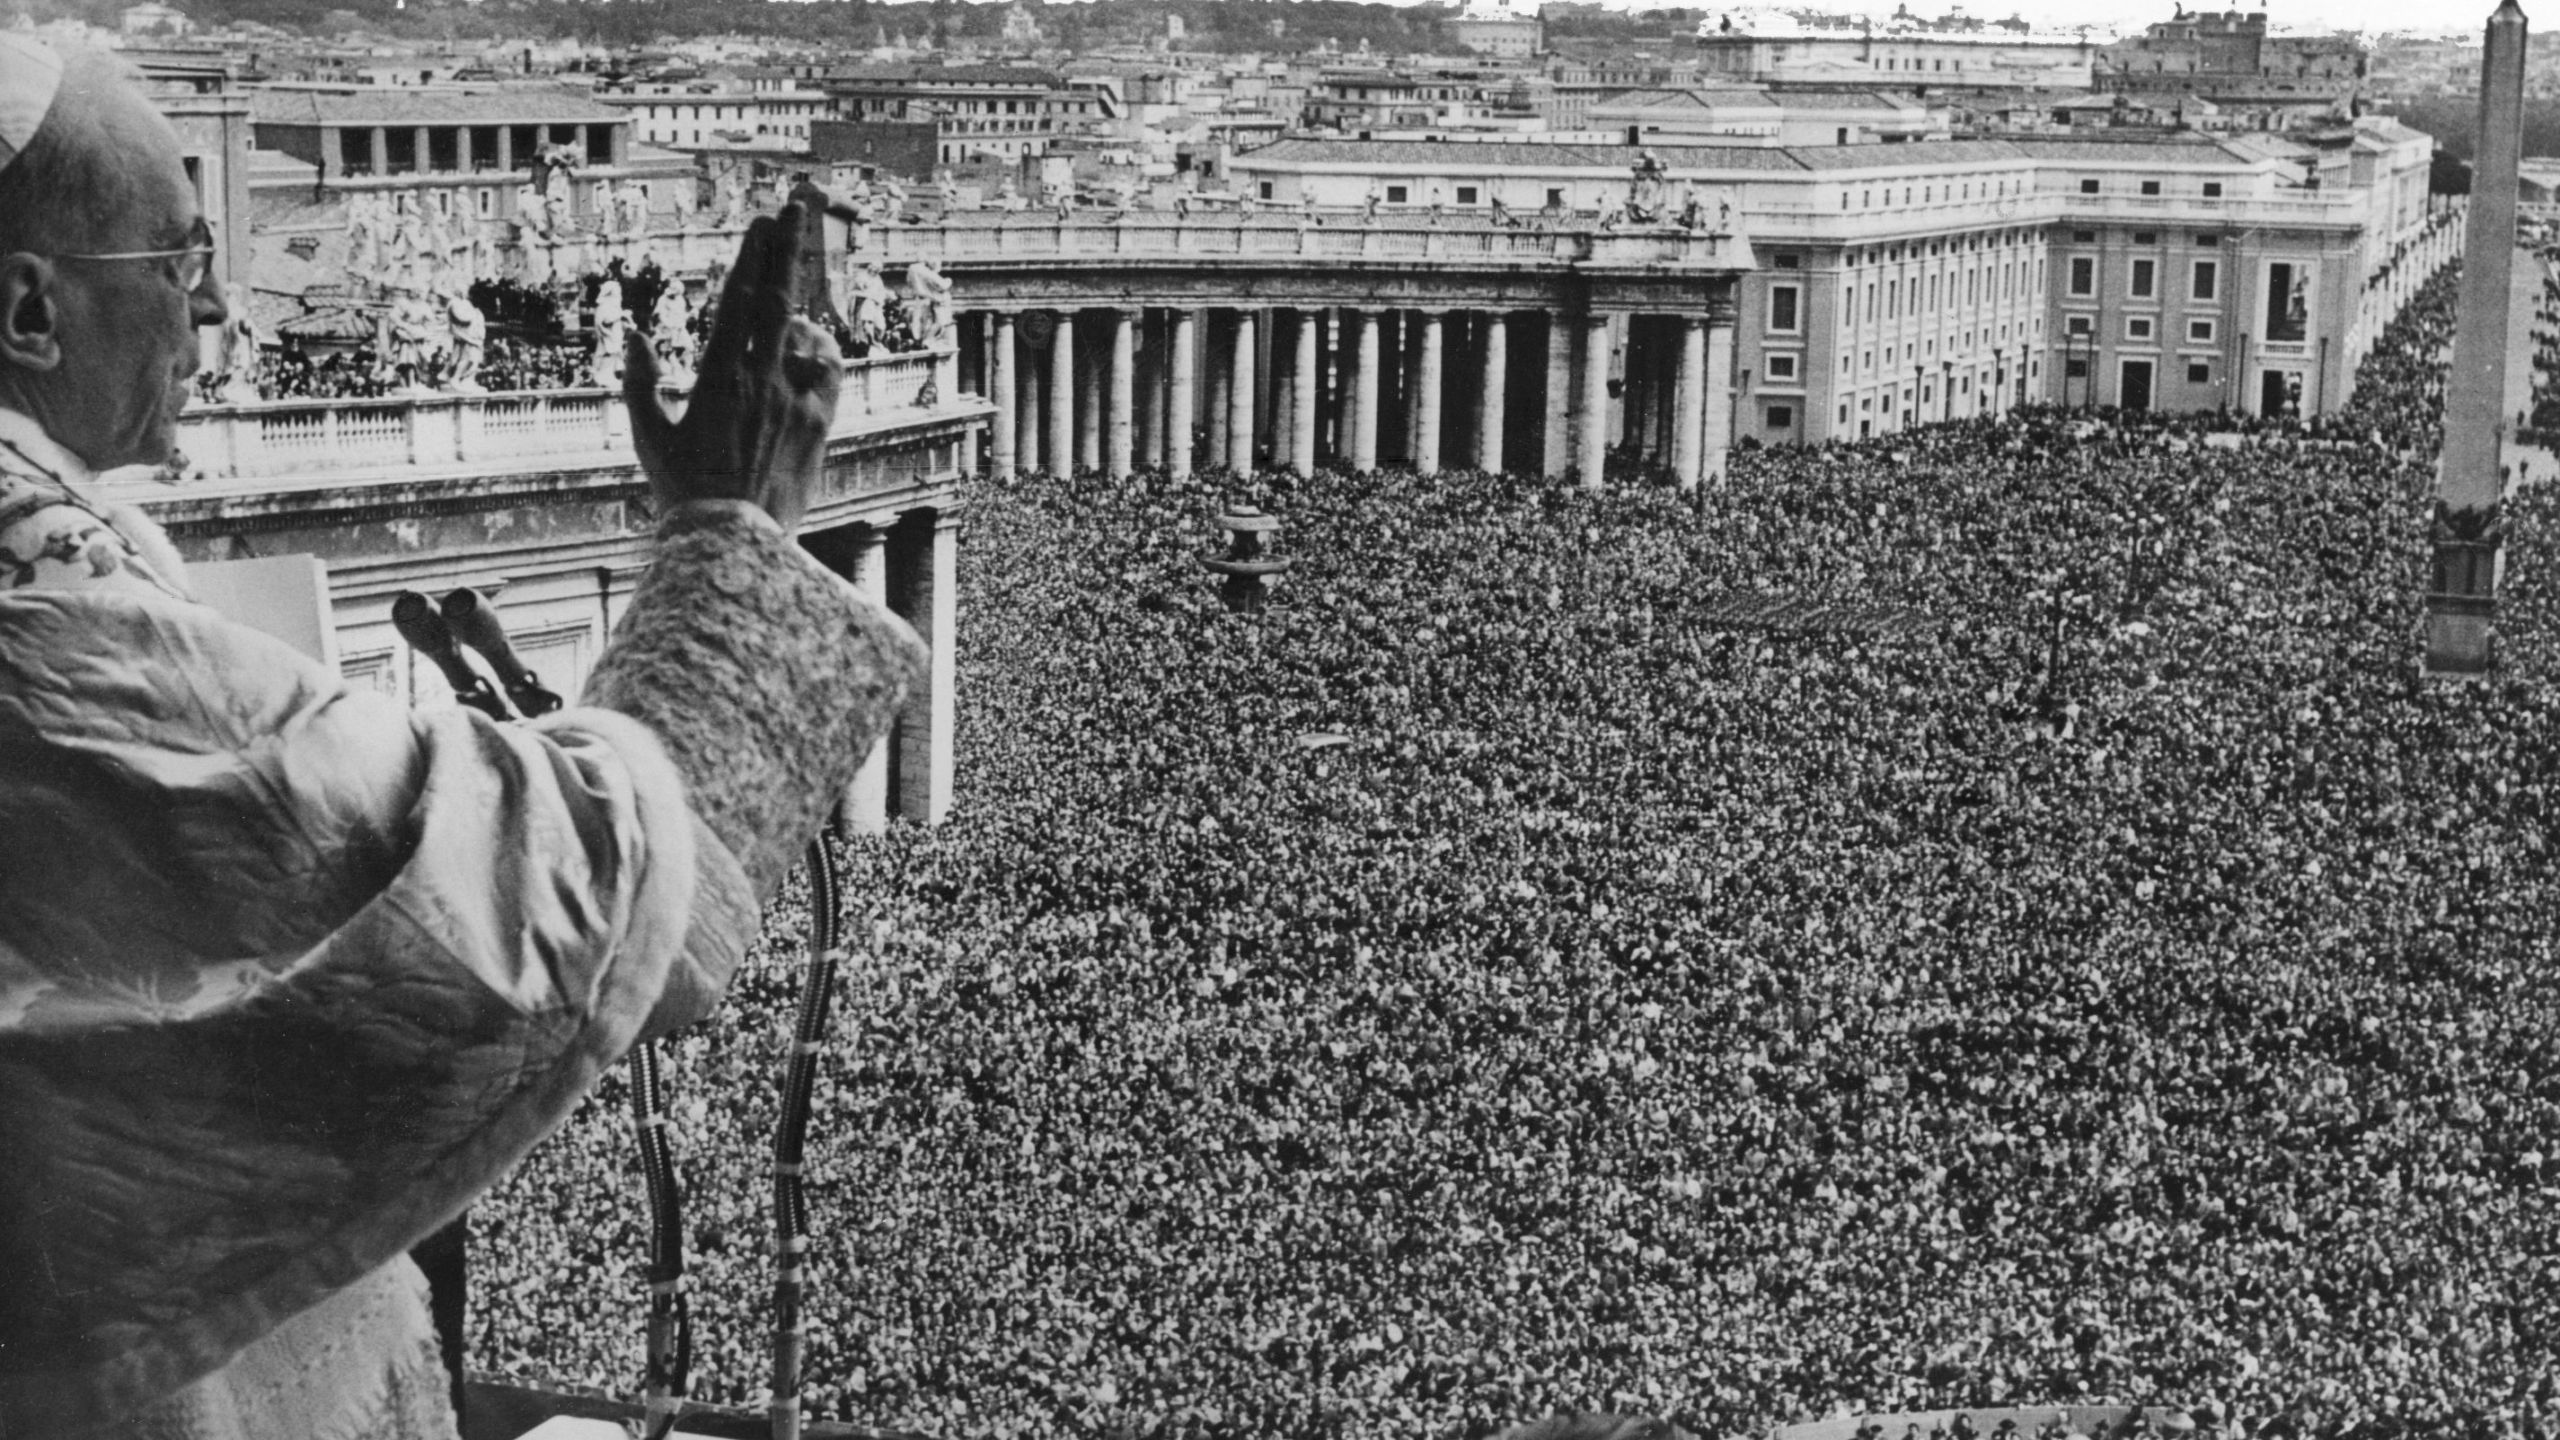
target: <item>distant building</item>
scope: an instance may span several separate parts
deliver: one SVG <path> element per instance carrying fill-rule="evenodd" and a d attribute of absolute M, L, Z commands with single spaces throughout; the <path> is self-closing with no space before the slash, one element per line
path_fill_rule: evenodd
<path fill-rule="evenodd" d="M 499 223 L 518 221 L 517 194 L 545 154 L 565 163 L 548 181 L 553 194 L 565 188 L 572 224 L 591 228 L 607 208 L 607 191 L 626 180 L 639 182 L 655 214 L 670 217 L 696 197 L 696 167 L 689 158 L 636 143 L 628 113 L 557 83 L 435 87 L 270 87 L 251 91 L 249 102 L 257 149 L 250 181 L 256 213 L 259 284 L 270 291 L 294 291 L 312 280 L 331 280 L 346 241 L 347 197 L 361 191 L 432 209 L 448 223 L 475 224 L 486 234 Z M 292 249 L 297 239 L 320 245 L 308 255 Z"/>
<path fill-rule="evenodd" d="M 1696 199 L 1703 222 L 1747 236 L 1759 266 L 1739 294 L 1735 435 L 1773 443 L 1853 438 L 1991 410 L 2020 397 L 2074 405 L 2315 415 L 2347 401 L 2358 364 L 2420 277 L 2400 261 L 2425 237 L 2441 253 L 2451 215 L 2432 210 L 2426 184 L 2432 141 L 2391 121 L 2369 119 L 2296 137 L 2127 134 L 2101 141 L 2073 136 L 1817 146 L 1362 141 L 1298 136 L 1232 158 L 1226 170 L 1238 192 L 1280 206 L 1376 206 L 1387 213 L 1596 212 L 1626 203 L 1636 161 L 1648 152 L 1665 167 L 1673 208 Z"/>
<path fill-rule="evenodd" d="M 2089 88 L 2098 46 L 2084 38 L 2023 32 L 2000 24 L 1953 30 L 1891 25 L 1856 28 L 1815 28 L 1782 14 L 1721 14 L 1702 21 L 1696 37 L 1699 70 L 1716 80 L 1831 85 L 1882 84 L 1906 86 Z"/>
<path fill-rule="evenodd" d="M 1546 87 L 1541 97 L 1549 129 L 1557 131 L 1578 131 L 1590 128 L 1590 110 L 1595 104 L 1627 91 L 1684 89 L 1702 85 L 1726 85 L 1726 80 L 1701 77 L 1697 65 L 1605 60 L 1570 60 L 1556 57 L 1548 62 L 1545 75 Z"/>
<path fill-rule="evenodd" d="M 194 28 L 191 19 L 176 7 L 151 0 L 130 6 L 121 11 L 120 32 L 127 37 L 185 36 Z"/>
<path fill-rule="evenodd" d="M 680 149 L 737 149 L 787 153 L 809 149 L 812 121 L 834 114 L 829 97 L 822 91 L 750 85 L 742 90 L 732 83 L 703 80 L 684 82 L 635 82 L 597 89 L 595 99 L 631 114 L 640 142 Z"/>
<path fill-rule="evenodd" d="M 2171 20 L 2150 24 L 2143 34 L 2102 47 L 2093 83 L 2106 92 L 2144 96 L 2159 104 L 2169 97 L 2194 95 L 2208 99 L 2236 123 L 2256 128 L 2282 128 L 2323 114 L 2347 114 L 2364 88 L 2374 55 L 2361 39 L 2350 35 L 2270 36 L 2264 11 L 2187 12 L 2181 7 Z"/>
<path fill-rule="evenodd" d="M 526 170 L 544 147 L 563 146 L 581 167 L 612 167 L 629 156 L 631 117 L 581 91 L 556 84 L 476 88 L 274 87 L 253 91 L 251 101 L 258 146 L 316 164 L 322 184 L 399 179 L 487 177 L 492 184 Z"/>
<path fill-rule="evenodd" d="M 1627 91 L 1592 105 L 1584 129 L 1622 139 L 1628 144 L 1693 143 L 1795 145 L 1894 143 L 1947 134 L 1948 115 L 1911 98 L 1874 90 L 1768 90 L 1757 87 Z"/>
<path fill-rule="evenodd" d="M 905 182 L 926 182 L 943 163 L 940 157 L 941 127 L 933 120 L 849 120 L 821 118 L 812 122 L 808 148 L 814 157 L 838 168 L 857 167 L 869 178 L 893 176 Z"/>
<path fill-rule="evenodd" d="M 1447 69 L 1401 72 L 1362 67 L 1325 70 L 1310 89 L 1304 108 L 1305 123 L 1312 128 L 1350 133 L 1430 130 L 1500 115 L 1512 115 L 1523 123 L 1535 118 L 1533 112 L 1513 106 L 1510 96 L 1521 77 L 1508 69 Z"/>
<path fill-rule="evenodd" d="M 1545 52 L 1544 20 L 1534 13 L 1522 13 L 1515 0 L 1476 0 L 1446 23 L 1449 36 L 1458 46 L 1477 54 L 1509 58 L 1529 58 Z"/>
<path fill-rule="evenodd" d="M 833 102 L 836 117 L 848 120 L 932 120 L 938 125 L 937 163 L 958 164 L 978 155 L 1009 159 L 1045 154 L 1054 136 L 1088 130 L 1103 119 L 1102 100 L 1094 90 L 1071 91 L 1056 72 L 1032 67 L 981 65 L 902 65 L 837 69 L 820 83 Z"/>

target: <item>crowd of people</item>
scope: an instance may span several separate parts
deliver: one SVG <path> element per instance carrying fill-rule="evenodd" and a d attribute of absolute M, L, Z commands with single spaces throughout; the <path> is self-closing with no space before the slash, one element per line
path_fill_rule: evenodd
<path fill-rule="evenodd" d="M 370 342 L 314 355 L 291 337 L 280 345 L 261 352 L 254 381 L 259 396 L 265 400 L 393 398 L 414 393 L 422 382 L 386 360 Z M 479 384 L 488 391 L 522 391 L 566 388 L 586 384 L 587 353 L 571 346 L 502 336 L 490 339 L 476 376 Z M 222 403 L 230 377 L 223 371 L 200 371 L 195 380 L 198 404 Z"/>
<path fill-rule="evenodd" d="M 2560 896 L 2545 825 L 2560 807 L 2560 602 L 2549 486 L 2512 502 L 2499 671 L 2484 683 L 2429 683 L 2415 664 L 2452 280 L 2440 276 L 2379 344 L 2342 414 L 2225 443 L 2182 420 L 2038 410 L 1826 447 L 1745 454 L 1711 494 L 1474 474 L 1091 480 L 1032 475 L 972 493 L 960 609 L 960 796 L 948 824 L 847 842 L 852 963 L 812 1125 L 811 1414 L 938 1435 L 1476 1435 L 1566 1408 L 1655 1412 L 1712 1438 L 1821 1415 L 2059 1402 L 2168 1405 L 2220 1436 L 2548 1440 L 2560 1415 L 2560 998 L 2547 982 Z M 478 1367 L 632 1391 L 641 1372 L 642 1194 L 619 1076 L 478 1211 L 471 1326 Z M 670 1047 L 692 1256 L 698 1399 L 757 1404 L 770 1345 L 765 1166 L 805 921 L 787 892 L 720 1019 Z M 1277 513 L 1294 568 L 1259 615 L 1227 614 L 1200 565 L 1234 501 Z M 1730 628 L 1736 596 L 1802 600 L 1803 628 Z M 1920 615 L 1926 623 L 1821 629 L 1822 606 Z"/>

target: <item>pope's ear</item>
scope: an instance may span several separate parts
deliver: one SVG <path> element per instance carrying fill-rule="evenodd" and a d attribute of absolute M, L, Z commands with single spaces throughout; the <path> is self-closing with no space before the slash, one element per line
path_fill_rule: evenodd
<path fill-rule="evenodd" d="M 25 251 L 0 255 L 0 364 L 25 370 L 52 371 L 61 363 L 60 312 L 54 292 L 55 271 L 51 263 L 42 257 Z"/>

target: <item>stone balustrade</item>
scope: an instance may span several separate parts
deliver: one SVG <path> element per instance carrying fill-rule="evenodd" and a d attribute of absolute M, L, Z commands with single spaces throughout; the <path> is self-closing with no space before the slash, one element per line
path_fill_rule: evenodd
<path fill-rule="evenodd" d="M 618 393 L 595 389 L 285 401 L 192 407 L 181 419 L 178 447 L 207 479 L 218 483 L 311 480 L 336 484 L 354 480 L 500 468 L 520 468 L 542 460 L 629 459 L 629 418 Z M 847 363 L 833 436 L 843 440 L 925 417 L 961 402 L 951 370 L 952 351 L 944 350 L 879 357 Z M 667 399 L 680 409 L 684 392 L 670 390 Z"/>
<path fill-rule="evenodd" d="M 1434 221 L 1403 214 L 1370 221 L 1356 211 L 1304 216 L 1289 213 L 1180 215 L 1132 210 L 1107 218 L 1069 218 L 1023 212 L 962 212 L 930 225 L 873 225 L 854 257 L 894 267 L 920 261 L 961 264 L 986 259 L 1121 263 L 1153 257 L 1189 265 L 1237 258 L 1251 262 L 1498 263 L 1555 266 L 1693 266 L 1729 268 L 1747 251 L 1736 236 L 1663 227 L 1605 228 L 1586 220 L 1549 228 L 1526 224 L 1517 228 L 1452 217 Z"/>

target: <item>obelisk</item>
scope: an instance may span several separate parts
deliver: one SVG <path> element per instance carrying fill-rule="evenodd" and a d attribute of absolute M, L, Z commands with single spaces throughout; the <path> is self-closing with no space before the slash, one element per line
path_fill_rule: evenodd
<path fill-rule="evenodd" d="M 2477 675 L 2489 667 L 2501 543 L 2502 449 L 2510 425 L 2505 406 L 2527 35 L 2527 20 L 2515 0 L 2504 0 L 2486 26 L 2479 122 L 2451 365 L 2447 380 L 2427 614 L 2426 671 L 2436 675 Z"/>

